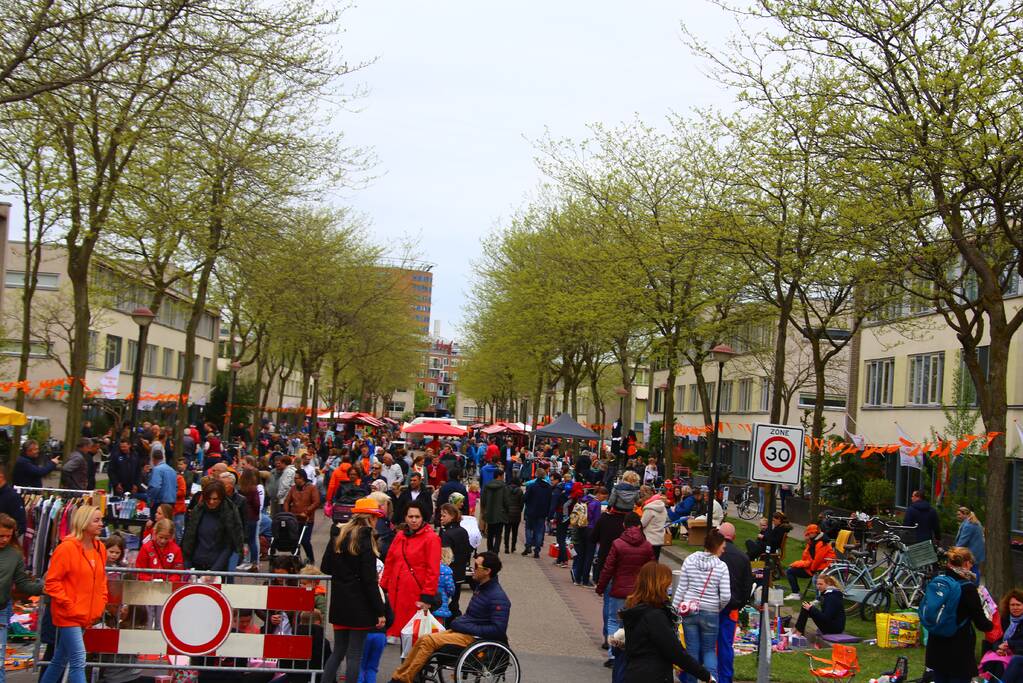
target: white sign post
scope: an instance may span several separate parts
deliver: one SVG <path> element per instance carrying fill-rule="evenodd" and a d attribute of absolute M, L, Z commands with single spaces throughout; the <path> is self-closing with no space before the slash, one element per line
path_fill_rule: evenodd
<path fill-rule="evenodd" d="M 767 518 L 769 530 L 773 520 L 775 497 L 774 487 L 781 484 L 798 485 L 801 481 L 805 432 L 803 428 L 784 425 L 754 424 L 752 434 L 750 456 L 750 481 L 769 485 Z M 772 561 L 781 561 L 780 557 L 776 560 L 769 554 L 765 556 L 764 579 L 762 593 L 762 606 L 757 683 L 768 683 L 770 674 L 771 644 L 771 621 L 768 596 L 770 589 Z M 767 548 L 768 553 L 776 553 L 780 548 Z"/>
<path fill-rule="evenodd" d="M 803 428 L 783 425 L 755 424 L 752 431 L 750 480 L 757 483 L 798 485 L 801 480 L 805 432 Z"/>

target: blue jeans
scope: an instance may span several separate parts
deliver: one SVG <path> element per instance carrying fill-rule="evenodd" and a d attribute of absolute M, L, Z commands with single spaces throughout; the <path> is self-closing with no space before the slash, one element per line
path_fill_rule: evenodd
<path fill-rule="evenodd" d="M 545 532 L 545 518 L 530 518 L 526 519 L 525 534 L 526 534 L 525 543 L 526 547 L 533 549 L 535 555 L 539 555 L 544 546 Z"/>
<path fill-rule="evenodd" d="M 726 609 L 719 612 L 719 624 L 717 642 L 717 680 L 721 683 L 732 683 L 734 671 L 734 640 L 737 623 L 730 618 L 731 610 Z"/>
<path fill-rule="evenodd" d="M 70 627 L 57 627 L 57 638 L 52 660 L 41 678 L 39 683 L 57 683 L 63 678 L 65 667 L 70 666 L 68 683 L 86 683 L 85 673 L 86 659 L 86 652 L 83 639 L 83 628 L 75 626 Z"/>
<path fill-rule="evenodd" d="M 272 519 L 269 514 L 263 513 L 261 516 L 258 529 L 258 534 L 261 536 L 267 537 L 268 539 L 272 537 Z"/>
<path fill-rule="evenodd" d="M 0 652 L 6 653 L 9 623 L 12 612 L 12 604 L 9 600 L 0 610 Z M 0 666 L 0 683 L 5 683 L 5 671 Z"/>
<path fill-rule="evenodd" d="M 692 656 L 704 666 L 710 673 L 716 677 L 717 667 L 716 644 L 717 646 L 719 616 L 717 612 L 709 612 L 701 611 L 696 614 L 685 617 L 682 622 L 686 648 Z M 685 680 L 689 683 L 696 683 L 696 678 L 687 673 Z"/>
<path fill-rule="evenodd" d="M 595 544 L 587 538 L 588 530 L 584 530 L 575 546 L 577 553 L 572 565 L 572 577 L 575 582 L 581 584 L 589 584 L 594 557 Z"/>
<path fill-rule="evenodd" d="M 605 632 L 608 638 L 615 633 L 622 626 L 618 612 L 624 608 L 625 598 L 617 598 L 610 595 L 610 587 L 605 594 L 605 608 L 607 612 L 607 627 Z M 614 649 L 609 647 L 609 658 L 614 658 Z"/>
<path fill-rule="evenodd" d="M 625 683 L 625 671 L 628 663 L 628 659 L 624 649 L 613 648 L 614 664 L 612 668 L 612 683 Z"/>
<path fill-rule="evenodd" d="M 386 644 L 386 632 L 371 632 L 367 635 L 363 650 L 362 659 L 360 665 L 360 671 L 358 683 L 376 683 L 380 663 Z"/>

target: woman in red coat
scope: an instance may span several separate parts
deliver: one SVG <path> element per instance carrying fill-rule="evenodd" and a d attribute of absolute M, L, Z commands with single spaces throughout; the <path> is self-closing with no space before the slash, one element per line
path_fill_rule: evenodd
<path fill-rule="evenodd" d="M 404 527 L 395 537 L 387 553 L 384 570 L 381 576 L 380 585 L 386 591 L 394 613 L 394 622 L 387 632 L 388 636 L 399 637 L 401 630 L 418 610 L 431 608 L 437 592 L 439 575 L 441 543 L 439 537 L 425 521 L 422 504 L 418 501 L 411 501 L 406 510 Z"/>

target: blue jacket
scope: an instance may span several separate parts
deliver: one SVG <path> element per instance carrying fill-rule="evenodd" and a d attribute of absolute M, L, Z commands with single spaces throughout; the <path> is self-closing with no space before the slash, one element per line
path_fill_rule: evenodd
<path fill-rule="evenodd" d="M 25 532 L 26 520 L 24 505 L 21 495 L 10 485 L 5 485 L 0 488 L 0 513 L 4 513 L 10 515 L 17 523 L 17 533 L 19 536 Z"/>
<path fill-rule="evenodd" d="M 494 478 L 498 466 L 491 463 L 483 466 L 480 471 L 480 483 L 481 489 Z"/>
<path fill-rule="evenodd" d="M 914 542 L 918 543 L 931 540 L 940 540 L 940 521 L 936 511 L 926 500 L 920 500 L 910 504 L 907 508 L 904 519 L 904 525 L 917 525 Z"/>
<path fill-rule="evenodd" d="M 13 473 L 13 481 L 15 485 L 39 488 L 43 486 L 42 481 L 43 477 L 54 470 L 57 466 L 51 460 L 47 460 L 44 465 L 40 466 L 34 461 L 21 454 L 17 459 Z"/>
<path fill-rule="evenodd" d="M 177 474 L 166 462 L 162 462 L 153 468 L 150 476 L 148 492 L 148 500 L 150 507 L 154 514 L 157 506 L 163 503 L 175 504 L 177 496 Z"/>
<path fill-rule="evenodd" d="M 975 563 L 980 563 L 984 561 L 986 556 L 985 547 L 985 542 L 982 529 L 978 524 L 973 523 L 968 520 L 964 520 L 961 525 L 957 534 L 954 545 L 958 547 L 964 547 L 969 549 L 974 557 Z"/>
<path fill-rule="evenodd" d="M 495 577 L 476 590 L 463 615 L 453 620 L 449 626 L 452 631 L 468 634 L 479 638 L 505 642 L 511 604 L 506 594 Z"/>
<path fill-rule="evenodd" d="M 547 480 L 543 479 L 536 479 L 526 485 L 524 497 L 524 511 L 526 519 L 545 519 L 549 517 L 549 512 L 553 495 L 553 488 Z"/>
<path fill-rule="evenodd" d="M 695 497 L 691 495 L 685 497 L 675 505 L 674 511 L 677 516 L 688 516 L 691 514 L 696 502 Z"/>
<path fill-rule="evenodd" d="M 441 564 L 440 569 L 438 583 L 438 595 L 440 599 L 440 606 L 433 610 L 434 616 L 443 619 L 451 618 L 452 614 L 450 607 L 450 600 L 457 588 L 454 582 L 452 570 L 448 565 Z"/>

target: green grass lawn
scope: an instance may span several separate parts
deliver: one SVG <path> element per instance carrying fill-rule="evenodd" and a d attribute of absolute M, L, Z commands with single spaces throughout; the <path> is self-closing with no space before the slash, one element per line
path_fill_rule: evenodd
<path fill-rule="evenodd" d="M 923 672 L 924 650 L 922 646 L 904 649 L 882 649 L 873 644 L 856 644 L 861 670 L 857 680 L 867 680 L 893 668 L 897 657 L 904 654 L 909 660 L 911 679 L 919 677 Z M 810 661 L 804 652 L 823 658 L 830 658 L 830 648 L 825 649 L 786 653 L 773 653 L 771 661 L 771 680 L 787 683 L 813 683 L 814 679 L 809 672 Z M 757 677 L 757 654 L 736 657 L 734 681 L 755 681 Z M 876 639 L 876 627 L 874 622 L 865 622 L 855 613 L 847 617 L 846 632 L 868 640 Z M 758 532 L 758 524 L 729 518 L 736 528 L 736 545 L 744 550 L 746 540 L 755 538 Z M 787 541 L 783 560 L 785 567 L 801 558 L 805 543 L 802 538 L 790 535 Z M 696 546 L 690 546 L 683 540 L 676 540 L 674 545 L 677 550 L 686 553 L 696 550 Z M 783 609 L 785 614 L 791 614 L 794 620 L 799 608 L 799 602 L 791 601 Z M 805 580 L 800 583 L 805 586 Z"/>

